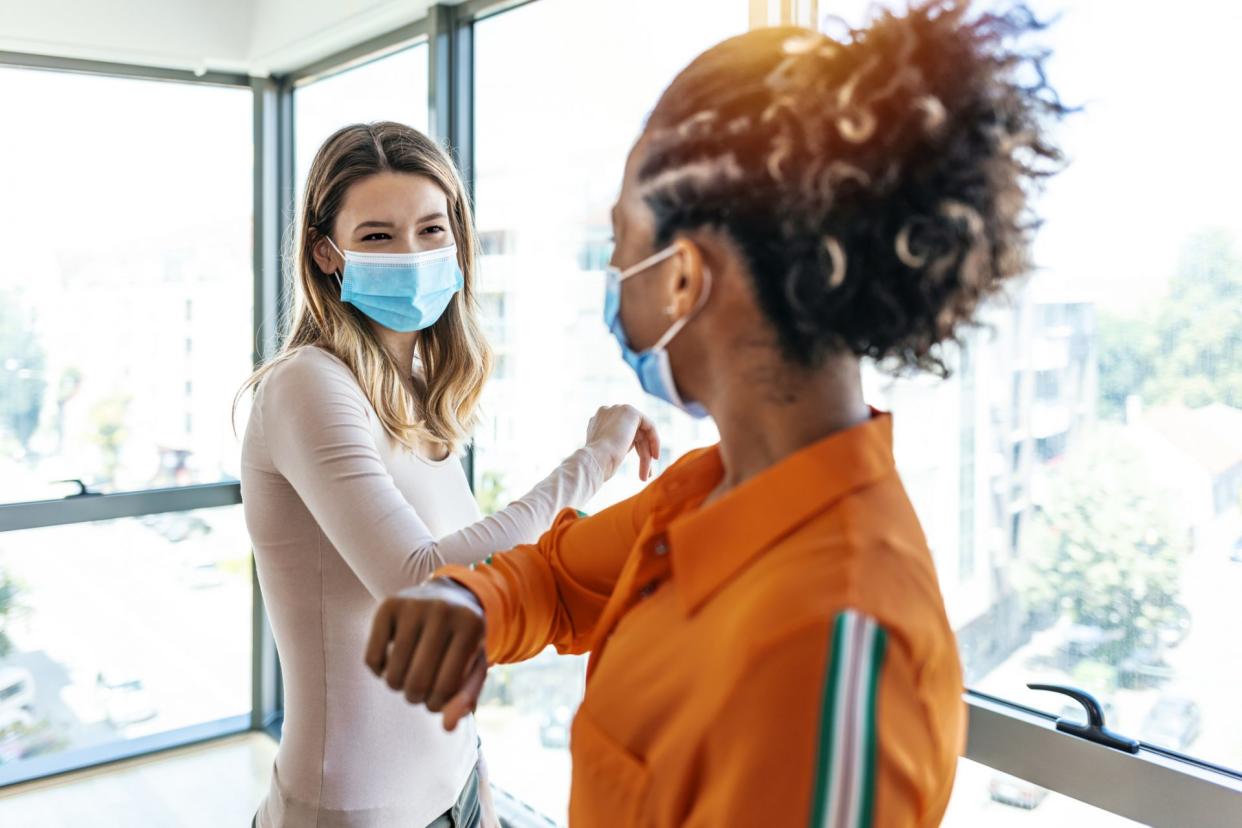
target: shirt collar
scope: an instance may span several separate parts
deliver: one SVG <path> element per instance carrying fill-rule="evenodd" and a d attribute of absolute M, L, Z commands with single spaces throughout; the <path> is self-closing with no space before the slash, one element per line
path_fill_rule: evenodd
<path fill-rule="evenodd" d="M 696 457 L 672 483 L 671 496 L 681 500 L 686 511 L 670 521 L 667 531 L 673 577 L 687 614 L 696 611 L 709 597 L 760 554 L 802 524 L 851 493 L 863 488 L 896 471 L 892 450 L 892 416 L 873 410 L 869 421 L 835 433 L 800 450 L 720 497 L 708 506 L 698 508 L 723 477 L 723 467 L 718 445 Z"/>

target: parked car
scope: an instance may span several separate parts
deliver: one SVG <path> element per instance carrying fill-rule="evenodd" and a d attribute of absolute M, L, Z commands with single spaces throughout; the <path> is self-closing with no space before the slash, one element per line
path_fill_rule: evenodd
<path fill-rule="evenodd" d="M 1020 778 L 1003 773 L 997 772 L 989 783 L 989 794 L 991 799 L 1000 803 L 1030 810 L 1035 808 L 1048 796 L 1048 790 Z"/>
<path fill-rule="evenodd" d="M 23 758 L 26 753 L 26 738 L 36 724 L 33 715 L 22 707 L 0 709 L 0 765 Z"/>
<path fill-rule="evenodd" d="M 35 681 L 32 673 L 28 669 L 17 667 L 5 667 L 0 669 L 0 711 L 23 710 L 29 713 L 33 712 L 35 700 Z"/>
<path fill-rule="evenodd" d="M 96 687 L 101 694 L 107 720 L 117 728 L 153 719 L 157 712 L 154 704 L 141 679 L 128 673 L 100 672 L 97 676 Z"/>
<path fill-rule="evenodd" d="M 540 722 L 539 733 L 540 742 L 545 748 L 560 749 L 568 749 L 573 712 L 568 705 L 559 705 L 544 714 Z"/>
<path fill-rule="evenodd" d="M 1091 657 L 1105 648 L 1117 643 L 1124 638 L 1124 631 L 1119 629 L 1104 630 L 1087 624 L 1071 624 L 1065 629 L 1058 647 L 1057 654 L 1059 662 L 1067 671 L 1080 661 Z"/>
<path fill-rule="evenodd" d="M 1176 695 L 1166 695 L 1159 698 L 1146 717 L 1143 727 L 1137 735 L 1143 741 L 1157 746 L 1180 751 L 1190 746 L 1200 735 L 1202 723 L 1200 706 L 1192 699 Z"/>
<path fill-rule="evenodd" d="M 1175 648 L 1185 641 L 1191 631 L 1192 619 L 1190 612 L 1185 606 L 1179 604 L 1172 607 L 1172 617 L 1163 624 L 1158 633 L 1158 641 L 1167 648 Z"/>
<path fill-rule="evenodd" d="M 202 518 L 196 515 L 183 513 L 166 513 L 144 517 L 142 523 L 152 529 L 171 543 L 178 543 L 195 537 L 199 537 L 209 534 L 212 530 L 211 525 Z"/>
<path fill-rule="evenodd" d="M 224 576 L 215 561 L 209 560 L 192 564 L 187 569 L 184 576 L 188 587 L 195 590 L 215 588 L 223 585 L 225 581 Z"/>
<path fill-rule="evenodd" d="M 1118 679 L 1122 687 L 1129 689 L 1141 689 L 1147 687 L 1157 687 L 1173 679 L 1177 673 L 1162 656 L 1162 647 L 1139 647 L 1118 664 Z"/>

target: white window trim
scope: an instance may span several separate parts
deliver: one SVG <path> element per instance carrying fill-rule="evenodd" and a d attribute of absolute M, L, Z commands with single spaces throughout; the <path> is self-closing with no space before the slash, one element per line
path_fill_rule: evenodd
<path fill-rule="evenodd" d="M 1242 778 L 1142 748 L 1134 755 L 1058 731 L 1053 717 L 1001 700 L 969 692 L 964 696 L 970 714 L 966 758 L 1088 804 L 1156 828 L 1237 828 L 1242 818 Z"/>

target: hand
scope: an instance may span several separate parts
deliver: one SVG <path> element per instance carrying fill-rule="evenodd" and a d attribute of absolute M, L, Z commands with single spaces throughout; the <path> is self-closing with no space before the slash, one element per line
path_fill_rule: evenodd
<path fill-rule="evenodd" d="M 445 730 L 453 731 L 459 721 L 474 711 L 486 676 L 485 625 L 482 610 L 472 592 L 451 580 L 437 579 L 406 590 L 382 602 L 376 613 L 366 653 L 366 664 L 394 690 L 403 690 L 407 701 L 413 704 L 424 703 L 431 712 L 443 712 Z"/>
<path fill-rule="evenodd" d="M 635 408 L 627 405 L 601 407 L 592 418 L 588 426 L 586 448 L 594 452 L 604 472 L 605 479 L 611 478 L 631 448 L 637 452 L 640 463 L 639 475 L 642 482 L 650 479 L 652 461 L 660 455 L 660 441 L 654 424 Z"/>

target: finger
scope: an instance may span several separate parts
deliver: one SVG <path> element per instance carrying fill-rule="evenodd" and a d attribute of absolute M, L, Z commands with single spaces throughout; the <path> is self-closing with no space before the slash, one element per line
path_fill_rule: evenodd
<path fill-rule="evenodd" d="M 429 613 L 423 632 L 419 639 L 404 684 L 404 694 L 407 701 L 412 704 L 419 704 L 424 702 L 428 693 L 433 686 L 448 642 L 450 631 L 444 611 L 442 609 Z"/>
<path fill-rule="evenodd" d="M 653 424 L 644 419 L 639 434 L 640 478 L 645 481 L 650 478 L 652 467 L 659 457 L 659 442 L 658 435 Z"/>
<path fill-rule="evenodd" d="M 371 635 L 366 649 L 365 660 L 368 667 L 378 676 L 382 675 L 384 668 L 388 644 L 394 632 L 397 602 L 390 599 L 382 602 L 377 610 L 373 620 Z"/>
<path fill-rule="evenodd" d="M 407 606 L 405 623 L 398 623 L 387 658 L 389 666 L 386 682 L 391 689 L 396 690 L 401 689 L 409 662 L 421 636 L 425 614 L 420 604 L 411 607 Z"/>
<path fill-rule="evenodd" d="M 478 637 L 467 633 L 455 635 L 444 653 L 439 671 L 426 700 L 426 707 L 433 712 L 440 712 L 446 703 L 461 689 L 465 678 L 466 668 L 477 652 L 480 644 Z"/>
<path fill-rule="evenodd" d="M 640 431 L 634 438 L 634 451 L 638 456 L 638 480 L 646 480 L 651 470 L 651 447 L 647 441 L 647 435 Z"/>
<path fill-rule="evenodd" d="M 650 445 L 653 458 L 659 459 L 661 451 L 661 443 L 658 429 L 652 421 L 644 418 L 644 429 Z"/>
<path fill-rule="evenodd" d="M 462 688 L 444 707 L 444 725 L 446 730 L 453 731 L 461 720 L 474 711 L 486 677 L 487 668 L 486 655 L 480 651 L 467 676 Z"/>

